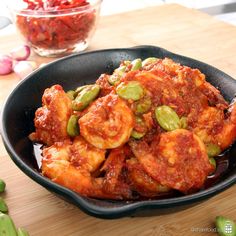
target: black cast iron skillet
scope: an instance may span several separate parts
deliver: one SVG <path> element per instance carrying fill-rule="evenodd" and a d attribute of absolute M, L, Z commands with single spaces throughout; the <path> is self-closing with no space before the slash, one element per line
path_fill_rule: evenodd
<path fill-rule="evenodd" d="M 102 218 L 116 218 L 131 215 L 142 212 L 147 212 L 151 214 L 157 214 L 164 208 L 168 208 L 174 210 L 185 205 L 189 205 L 210 197 L 233 185 L 236 181 L 236 145 L 233 145 L 226 154 L 227 170 L 216 183 L 209 187 L 191 195 L 170 197 L 166 199 L 131 201 L 117 201 L 99 200 L 83 197 L 76 193 L 66 188 L 61 186 L 42 176 L 38 170 L 33 154 L 33 146 L 31 142 L 27 137 L 34 130 L 33 123 L 34 113 L 37 108 L 41 106 L 41 98 L 45 89 L 55 84 L 61 84 L 66 91 L 75 88 L 80 85 L 92 83 L 103 73 L 111 73 L 119 64 L 123 60 L 132 60 L 136 58 L 140 58 L 144 59 L 153 56 L 161 58 L 168 57 L 180 63 L 191 67 L 200 69 L 206 76 L 207 80 L 215 86 L 219 88 L 226 100 L 231 101 L 235 95 L 236 89 L 236 81 L 228 75 L 217 69 L 211 66 L 196 60 L 175 54 L 161 48 L 152 46 L 138 46 L 140 47 L 117 49 L 112 49 L 96 51 L 78 54 L 66 57 L 51 63 L 33 73 L 20 83 L 9 96 L 2 112 L 2 124 L 1 131 L 3 140 L 6 148 L 11 158 L 22 171 L 36 182 L 68 201 L 73 203 L 85 212 L 91 215 Z"/>

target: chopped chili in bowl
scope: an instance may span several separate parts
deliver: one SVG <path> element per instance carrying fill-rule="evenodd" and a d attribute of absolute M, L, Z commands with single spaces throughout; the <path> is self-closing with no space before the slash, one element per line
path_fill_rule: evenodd
<path fill-rule="evenodd" d="M 98 10 L 94 7 L 86 0 L 49 0 L 45 1 L 41 0 L 23 0 L 27 5 L 26 9 L 23 10 L 16 14 L 16 25 L 20 32 L 31 46 L 35 49 L 46 50 L 55 50 L 55 55 L 57 50 L 66 50 L 66 52 L 70 52 L 74 50 L 78 44 L 82 44 L 86 45 L 88 40 L 93 32 L 95 28 L 96 19 L 98 15 Z"/>

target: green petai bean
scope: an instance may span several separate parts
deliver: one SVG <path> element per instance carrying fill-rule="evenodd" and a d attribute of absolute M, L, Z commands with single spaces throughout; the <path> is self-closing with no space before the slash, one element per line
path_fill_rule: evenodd
<path fill-rule="evenodd" d="M 67 134 L 72 137 L 78 136 L 79 134 L 78 116 L 74 115 L 71 115 L 68 121 L 67 126 Z"/>
<path fill-rule="evenodd" d="M 139 58 L 134 60 L 131 62 L 132 68 L 131 66 L 131 71 L 139 70 L 142 66 L 142 60 Z"/>
<path fill-rule="evenodd" d="M 6 213 L 7 211 L 8 213 L 8 207 L 3 198 L 0 197 L 0 212 Z"/>
<path fill-rule="evenodd" d="M 183 116 L 183 117 L 180 118 L 180 126 L 182 129 L 186 129 L 188 126 L 187 122 L 187 118 Z"/>
<path fill-rule="evenodd" d="M 26 230 L 22 228 L 18 228 L 17 231 L 17 236 L 29 236 L 29 234 Z"/>
<path fill-rule="evenodd" d="M 148 57 L 150 58 L 146 58 L 142 63 L 142 67 L 143 67 L 149 64 L 155 63 L 158 59 L 155 57 Z"/>
<path fill-rule="evenodd" d="M 9 215 L 5 214 L 0 212 L 0 236 L 17 236 L 17 234 L 14 222 L 13 221 Z"/>
<path fill-rule="evenodd" d="M 119 83 L 120 78 L 117 74 L 113 74 L 108 77 L 108 81 L 110 85 L 115 85 L 118 81 Z"/>
<path fill-rule="evenodd" d="M 135 130 L 134 129 L 131 133 L 131 137 L 132 137 L 136 139 L 140 139 L 144 136 L 145 136 L 146 133 L 142 132 L 144 133 L 140 132 L 139 132 Z"/>
<path fill-rule="evenodd" d="M 0 193 L 4 192 L 5 190 L 6 185 L 5 180 L 4 182 L 1 178 L 0 180 Z"/>
<path fill-rule="evenodd" d="M 125 74 L 126 66 L 120 66 L 119 68 L 115 69 L 114 73 L 118 74 L 119 77 L 121 77 Z"/>
<path fill-rule="evenodd" d="M 126 66 L 126 67 L 131 65 L 131 61 L 130 60 L 126 60 L 122 62 L 122 65 Z"/>
<path fill-rule="evenodd" d="M 81 111 L 87 107 L 98 95 L 100 91 L 100 86 L 96 84 L 92 85 L 90 85 L 85 88 L 80 92 L 72 103 L 72 109 L 77 111 Z"/>
<path fill-rule="evenodd" d="M 180 128 L 180 120 L 177 114 L 171 107 L 164 105 L 162 106 L 160 106 L 155 109 L 155 116 L 157 121 L 161 127 L 165 130 L 170 131 Z"/>
<path fill-rule="evenodd" d="M 207 153 L 209 157 L 213 157 L 219 155 L 221 152 L 221 150 L 219 146 L 213 143 L 208 143 L 207 145 L 206 143 L 206 147 Z"/>
<path fill-rule="evenodd" d="M 209 160 L 210 164 L 215 167 L 213 168 L 216 169 L 216 162 L 214 158 L 212 157 L 210 157 Z"/>
<path fill-rule="evenodd" d="M 146 131 L 147 133 L 147 128 L 145 124 L 145 123 L 141 117 L 137 116 L 135 118 L 136 125 L 135 125 L 138 130 L 137 130 L 134 128 L 131 133 L 131 137 L 135 138 L 136 139 L 141 139 L 144 135 L 145 137 Z"/>
<path fill-rule="evenodd" d="M 74 100 L 75 96 L 75 94 L 76 92 L 72 90 L 68 90 L 70 91 L 66 91 L 68 92 L 66 93 L 71 100 Z"/>
<path fill-rule="evenodd" d="M 74 100 L 78 94 L 79 93 L 83 90 L 89 86 L 92 86 L 90 85 L 82 85 L 84 86 L 77 87 L 75 91 L 73 90 L 69 90 L 67 93 L 67 94 L 71 100 Z"/>
<path fill-rule="evenodd" d="M 89 86 L 92 86 L 90 85 L 85 85 L 77 87 L 75 91 L 76 93 L 76 95 Z"/>
<path fill-rule="evenodd" d="M 131 81 L 126 84 L 122 82 L 121 85 L 120 83 L 116 89 L 117 94 L 122 98 L 127 99 L 127 100 L 131 99 L 135 101 L 139 100 L 140 99 L 144 96 L 144 90 L 140 83 L 137 81 Z"/>
<path fill-rule="evenodd" d="M 145 113 L 151 108 L 152 102 L 150 97 L 144 97 L 143 99 L 138 101 L 135 105 L 136 106 L 135 109 L 135 113 L 140 114 L 141 114 Z"/>
<path fill-rule="evenodd" d="M 120 66 L 119 68 L 115 69 L 115 70 L 111 76 L 109 76 L 108 80 L 109 84 L 113 85 L 119 81 L 122 76 L 124 76 L 126 68 L 126 66 Z"/>

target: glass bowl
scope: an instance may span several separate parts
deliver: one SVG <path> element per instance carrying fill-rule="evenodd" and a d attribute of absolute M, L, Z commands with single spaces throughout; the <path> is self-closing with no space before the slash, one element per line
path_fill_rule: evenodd
<path fill-rule="evenodd" d="M 91 1 L 81 0 L 77 0 L 77 2 L 81 2 L 85 5 L 79 6 L 71 3 L 76 2 L 67 0 L 62 1 L 56 0 L 41 0 L 31 1 L 23 0 L 20 5 L 18 0 L 16 4 L 17 8 L 9 6 L 12 16 L 14 22 L 18 31 L 28 45 L 31 46 L 38 55 L 50 57 L 64 55 L 85 50 L 88 46 L 92 36 L 94 34 L 100 13 L 100 8 L 102 0 L 95 0 Z M 56 1 L 59 4 L 63 4 L 63 6 L 48 6 L 49 5 L 55 4 Z M 35 2 L 43 4 L 42 5 L 35 7 Z M 31 5 L 33 1 L 33 8 Z M 46 7 L 45 4 L 48 4 Z"/>

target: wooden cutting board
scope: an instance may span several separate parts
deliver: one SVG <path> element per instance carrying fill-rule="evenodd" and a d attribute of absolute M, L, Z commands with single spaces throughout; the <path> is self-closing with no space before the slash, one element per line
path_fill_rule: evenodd
<path fill-rule="evenodd" d="M 236 185 L 212 198 L 200 204 L 178 212 L 173 209 L 173 213 L 159 216 L 126 218 L 111 220 L 102 220 L 86 215 L 77 208 L 63 201 L 34 182 L 21 172 L 10 159 L 0 141 L 0 176 L 7 182 L 7 191 L 2 195 L 8 204 L 12 218 L 18 227 L 25 227 L 33 235 L 41 236 L 66 235 L 96 236 L 111 235 L 115 236 L 126 235 L 158 236 L 195 235 L 214 235 L 214 218 L 218 215 L 223 215 L 236 220 Z M 148 44 L 163 47 L 173 52 L 198 59 L 217 67 L 236 79 L 236 27 L 229 25 L 198 11 L 173 4 L 156 7 L 148 8 L 122 14 L 102 17 L 94 37 L 88 50 L 119 47 L 128 47 Z M 0 111 L 6 97 L 19 81 L 15 74 L 0 77 Z M 8 53 L 14 46 L 22 44 L 16 33 L 0 37 L 0 53 Z M 39 57 L 33 54 L 30 58 L 39 64 L 48 62 L 53 59 Z"/>

